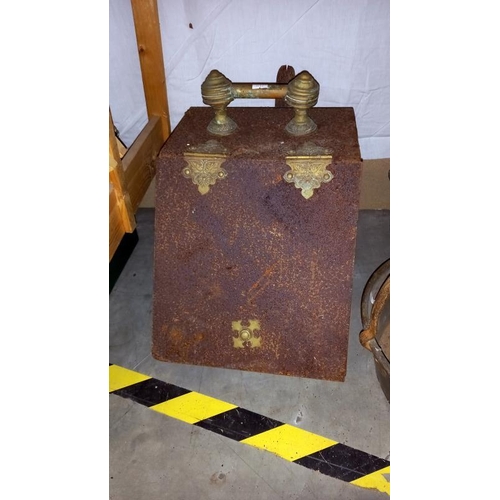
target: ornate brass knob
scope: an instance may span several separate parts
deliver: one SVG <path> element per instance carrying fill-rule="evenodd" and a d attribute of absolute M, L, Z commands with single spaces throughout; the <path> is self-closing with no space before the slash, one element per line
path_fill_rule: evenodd
<path fill-rule="evenodd" d="M 229 104 L 234 98 L 232 94 L 232 82 L 217 70 L 212 70 L 207 77 L 201 86 L 202 98 L 203 102 L 211 106 L 215 113 L 215 116 L 207 127 L 212 134 L 221 136 L 230 135 L 237 127 L 236 123 L 227 115 L 226 109 Z"/>
<path fill-rule="evenodd" d="M 295 117 L 287 124 L 286 129 L 290 134 L 298 136 L 309 134 L 317 129 L 317 125 L 313 121 L 307 114 L 308 109 L 316 105 L 319 95 L 319 85 L 309 72 L 303 71 L 288 83 L 288 91 L 285 97 L 285 101 L 295 109 Z"/>
<path fill-rule="evenodd" d="M 201 86 L 201 90 L 203 102 L 213 108 L 215 115 L 207 128 L 210 133 L 221 136 L 229 135 L 236 130 L 237 125 L 227 114 L 227 106 L 236 98 L 269 98 L 276 99 L 283 98 L 295 109 L 295 117 L 285 126 L 286 131 L 293 135 L 298 136 L 309 134 L 316 130 L 317 126 L 307 114 L 307 110 L 317 104 L 319 93 L 319 84 L 308 71 L 303 71 L 286 85 L 273 83 L 265 84 L 233 83 L 217 70 L 212 70 Z"/>

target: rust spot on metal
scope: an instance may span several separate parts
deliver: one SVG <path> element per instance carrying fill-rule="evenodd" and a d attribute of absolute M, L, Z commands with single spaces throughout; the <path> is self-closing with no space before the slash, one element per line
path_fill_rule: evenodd
<path fill-rule="evenodd" d="M 181 330 L 176 327 L 172 327 L 169 334 L 170 338 L 175 342 L 178 342 L 183 339 L 184 336 Z"/>
<path fill-rule="evenodd" d="M 258 296 L 263 293 L 266 289 L 271 283 L 270 277 L 276 264 L 266 269 L 261 277 L 253 284 L 248 292 L 247 297 L 247 304 L 253 304 Z"/>
<path fill-rule="evenodd" d="M 249 293 L 251 293 L 253 290 L 258 289 L 262 287 L 261 283 L 268 278 L 271 274 L 276 264 L 274 264 L 265 270 L 261 277 L 250 287 Z"/>

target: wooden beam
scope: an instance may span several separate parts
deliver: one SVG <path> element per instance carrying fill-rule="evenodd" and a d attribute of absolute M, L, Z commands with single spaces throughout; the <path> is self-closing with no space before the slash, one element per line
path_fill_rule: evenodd
<path fill-rule="evenodd" d="M 136 212 L 145 194 L 148 189 L 155 174 L 155 169 L 153 163 L 147 164 L 141 169 L 136 172 L 130 179 L 130 184 L 131 188 L 129 192 L 132 209 Z"/>
<path fill-rule="evenodd" d="M 125 233 L 124 227 L 123 227 L 121 211 L 114 186 L 110 184 L 109 201 L 109 210 L 110 208 L 109 217 L 109 260 L 111 260 Z"/>
<path fill-rule="evenodd" d="M 125 183 L 127 186 L 133 212 L 135 213 L 156 172 L 154 162 L 164 142 L 163 138 L 161 118 L 157 116 L 153 116 L 126 153 L 122 160 L 125 178 Z"/>
<path fill-rule="evenodd" d="M 114 158 L 118 163 L 120 160 L 120 155 L 118 146 L 118 142 L 114 132 L 114 125 L 112 117 L 111 110 L 109 110 L 109 152 L 110 156 Z"/>
<path fill-rule="evenodd" d="M 112 185 L 117 199 L 117 205 L 120 209 L 123 228 L 125 232 L 133 232 L 136 226 L 135 218 L 129 193 L 124 190 L 124 185 L 127 185 L 124 182 L 125 177 L 122 169 L 110 155 L 109 162 L 109 181 Z"/>
<path fill-rule="evenodd" d="M 109 181 L 113 189 L 117 201 L 112 203 L 116 205 L 120 214 L 123 231 L 128 233 L 133 232 L 136 226 L 134 213 L 128 192 L 126 179 L 122 163 L 120 156 L 116 137 L 114 131 L 114 126 L 110 110 L 109 113 Z M 116 224 L 115 218 L 111 218 L 110 212 L 110 237 L 118 232 L 111 228 L 111 224 Z M 110 192 L 110 211 L 111 209 L 112 197 Z"/>
<path fill-rule="evenodd" d="M 131 0 L 143 83 L 148 116 L 150 120 L 155 115 L 161 117 L 163 142 L 171 134 L 165 74 L 157 0 Z"/>
<path fill-rule="evenodd" d="M 109 109 L 109 160 L 110 182 L 112 182 L 118 198 L 123 198 L 126 192 L 126 186 L 124 173 L 121 159 L 118 147 L 118 143 L 114 131 L 114 126 L 111 113 Z M 114 179 L 110 179 L 112 175 Z"/>

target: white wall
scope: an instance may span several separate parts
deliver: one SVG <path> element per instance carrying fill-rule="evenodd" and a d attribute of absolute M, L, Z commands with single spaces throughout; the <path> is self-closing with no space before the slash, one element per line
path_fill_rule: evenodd
<path fill-rule="evenodd" d="M 320 84 L 320 94 L 317 106 L 351 106 L 355 109 L 362 156 L 366 159 L 389 158 L 390 123 L 389 104 L 390 89 L 389 60 L 389 0 L 162 0 L 158 1 L 171 124 L 174 128 L 190 106 L 202 106 L 200 87 L 209 71 L 216 68 L 234 82 L 274 82 L 279 67 L 284 64 L 292 65 L 296 72 L 308 70 Z M 134 30 L 130 0 L 110 0 L 110 25 L 109 63 L 110 80 L 109 101 L 115 124 L 128 147 L 147 122 L 147 118 Z M 238 99 L 229 106 L 274 106 L 274 100 L 252 100 Z"/>

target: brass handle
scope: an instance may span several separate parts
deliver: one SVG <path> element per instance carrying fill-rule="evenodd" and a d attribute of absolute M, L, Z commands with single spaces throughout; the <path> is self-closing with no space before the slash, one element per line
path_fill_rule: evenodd
<path fill-rule="evenodd" d="M 227 115 L 227 106 L 236 98 L 266 98 L 275 99 L 284 98 L 287 103 L 294 108 L 295 113 L 294 117 L 285 127 L 286 131 L 295 136 L 300 136 L 308 134 L 316 130 L 317 126 L 307 114 L 308 109 L 316 105 L 319 95 L 319 84 L 308 71 L 303 71 L 287 84 L 269 83 L 271 84 L 233 83 L 217 70 L 212 70 L 203 83 L 201 87 L 202 98 L 204 103 L 211 106 L 214 111 L 215 115 L 207 128 L 210 133 L 221 136 L 229 135 L 235 131 L 237 127 L 236 123 Z"/>

